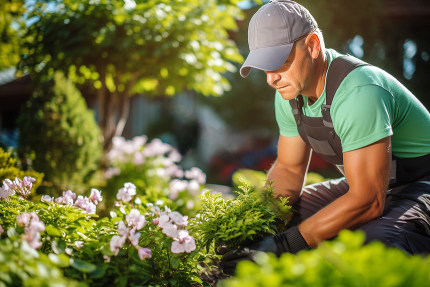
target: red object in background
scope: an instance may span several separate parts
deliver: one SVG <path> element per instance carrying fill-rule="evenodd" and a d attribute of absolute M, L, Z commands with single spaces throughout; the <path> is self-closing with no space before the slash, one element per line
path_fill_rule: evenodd
<path fill-rule="evenodd" d="M 258 164 L 258 170 L 261 170 L 268 171 L 271 167 L 275 161 L 276 160 L 276 156 L 270 156 L 263 158 Z"/>
<path fill-rule="evenodd" d="M 307 170 L 312 171 L 323 170 L 329 167 L 329 163 L 317 154 L 318 153 L 313 152 L 309 167 L 309 169 Z"/>

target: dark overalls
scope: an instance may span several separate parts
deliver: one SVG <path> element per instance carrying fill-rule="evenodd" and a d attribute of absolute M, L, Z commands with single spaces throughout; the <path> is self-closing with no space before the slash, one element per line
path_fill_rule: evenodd
<path fill-rule="evenodd" d="M 366 243 L 376 239 L 389 246 L 395 246 L 411 254 L 430 254 L 430 154 L 416 158 L 398 158 L 393 155 L 390 178 L 384 210 L 382 216 L 367 223 L 360 228 L 366 233 Z M 326 87 L 326 102 L 322 107 L 322 117 L 307 117 L 302 113 L 303 101 L 302 95 L 289 101 L 292 109 L 300 136 L 313 150 L 326 160 L 337 165 L 343 174 L 343 156 L 341 142 L 334 129 L 330 114 L 331 105 L 336 91 L 345 77 L 355 68 L 369 64 L 350 56 L 342 56 L 332 61 L 327 74 Z M 293 206 L 296 213 L 296 222 L 300 222 L 308 218 L 341 196 L 348 192 L 349 187 L 345 177 L 303 187 L 304 191 L 300 198 Z"/>

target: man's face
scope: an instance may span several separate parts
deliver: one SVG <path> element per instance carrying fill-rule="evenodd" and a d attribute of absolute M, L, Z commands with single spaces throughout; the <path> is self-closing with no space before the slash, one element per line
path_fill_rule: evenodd
<path fill-rule="evenodd" d="M 272 87 L 278 91 L 285 100 L 290 100 L 295 98 L 300 95 L 307 85 L 309 80 L 309 75 L 311 67 L 311 63 L 308 58 L 310 57 L 305 47 L 295 44 L 289 56 L 284 64 L 279 69 L 272 71 L 265 71 L 267 78 L 267 83 Z"/>

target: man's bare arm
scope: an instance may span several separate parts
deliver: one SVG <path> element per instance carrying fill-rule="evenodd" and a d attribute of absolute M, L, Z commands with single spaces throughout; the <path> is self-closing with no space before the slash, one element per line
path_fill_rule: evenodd
<path fill-rule="evenodd" d="M 391 163 L 391 138 L 387 137 L 375 143 L 360 149 L 344 153 L 344 159 L 345 175 L 349 185 L 349 191 L 344 195 L 340 197 L 308 219 L 303 222 L 299 225 L 299 230 L 309 246 L 313 247 L 323 240 L 331 238 L 337 235 L 340 230 L 345 229 L 353 229 L 365 224 L 371 220 L 381 216 L 384 208 L 386 191 L 389 179 Z"/>
<path fill-rule="evenodd" d="M 311 150 L 299 136 L 293 137 L 285 137 L 280 135 L 278 143 L 278 155 L 276 161 L 268 172 L 267 179 L 269 181 L 275 180 L 274 184 L 275 195 L 277 196 L 290 197 L 289 204 L 293 204 L 299 197 L 304 183 L 304 180 L 308 165 Z"/>

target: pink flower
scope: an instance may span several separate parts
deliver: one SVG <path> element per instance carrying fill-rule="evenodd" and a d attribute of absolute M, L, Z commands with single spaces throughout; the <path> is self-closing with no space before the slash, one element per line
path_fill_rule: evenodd
<path fill-rule="evenodd" d="M 103 255 L 103 257 L 106 261 L 106 263 L 110 263 L 111 259 L 112 258 L 106 255 Z"/>
<path fill-rule="evenodd" d="M 124 183 L 124 188 L 128 190 L 128 191 L 131 195 L 135 195 L 136 193 L 136 187 L 133 183 L 127 182 L 128 183 Z"/>
<path fill-rule="evenodd" d="M 192 167 L 190 170 L 185 172 L 185 177 L 188 179 L 194 179 L 201 185 L 205 184 L 206 182 L 206 174 L 200 169 L 196 167 Z"/>
<path fill-rule="evenodd" d="M 35 183 L 36 179 L 32 177 L 27 176 L 23 178 L 23 182 L 24 186 L 29 187 L 30 191 L 32 189 L 32 185 L 34 181 Z"/>
<path fill-rule="evenodd" d="M 20 226 L 25 227 L 23 226 L 28 226 L 30 222 L 31 216 L 31 214 L 27 213 L 22 213 L 17 216 L 17 221 Z"/>
<path fill-rule="evenodd" d="M 76 206 L 84 210 L 86 210 L 88 205 L 89 205 L 89 201 L 87 197 L 82 197 L 84 196 L 79 195 L 74 204 Z M 67 197 L 70 198 L 71 200 L 71 197 Z M 63 197 L 64 199 L 64 196 Z"/>
<path fill-rule="evenodd" d="M 187 218 L 188 220 L 188 216 L 182 216 L 179 212 L 175 211 L 174 211 L 169 214 L 172 223 L 182 226 L 186 226 L 188 223 Z"/>
<path fill-rule="evenodd" d="M 126 239 L 126 236 L 122 236 L 114 235 L 111 240 L 110 243 L 110 249 L 113 253 L 114 251 L 114 255 L 117 256 L 119 252 L 119 249 L 123 247 L 125 243 Z"/>
<path fill-rule="evenodd" d="M 4 230 L 0 224 L 0 236 L 3 232 L 4 234 Z"/>
<path fill-rule="evenodd" d="M 169 237 L 174 238 L 176 236 L 177 230 L 177 226 L 174 224 L 170 223 L 166 223 L 163 228 L 162 231 L 162 233 Z"/>
<path fill-rule="evenodd" d="M 159 218 L 154 218 L 152 221 L 152 222 L 154 225 L 158 225 L 159 221 Z"/>
<path fill-rule="evenodd" d="M 39 232 L 44 232 L 45 230 L 45 226 L 44 222 L 40 221 L 36 221 L 33 219 L 32 218 L 30 225 L 26 229 L 28 228 L 37 230 Z"/>
<path fill-rule="evenodd" d="M 9 188 L 5 183 L 3 187 L 0 187 L 0 197 L 4 199 L 5 199 L 9 198 L 7 197 L 16 193 L 15 192 L 14 190 Z"/>
<path fill-rule="evenodd" d="M 63 197 L 59 197 L 55 199 L 55 203 L 60 204 L 64 203 L 63 202 Z"/>
<path fill-rule="evenodd" d="M 168 215 L 164 215 L 166 214 L 162 215 L 159 218 L 159 226 L 163 228 L 166 224 L 170 222 L 170 216 Z"/>
<path fill-rule="evenodd" d="M 9 179 L 6 179 L 3 181 L 4 187 L 6 190 L 10 190 L 8 189 L 12 190 L 16 187 L 14 182 Z"/>
<path fill-rule="evenodd" d="M 35 249 L 41 248 L 42 242 L 40 242 L 41 236 L 39 232 L 38 232 L 36 228 L 26 228 L 26 233 L 23 237 L 23 239 L 27 241 L 29 244 L 29 246 Z"/>
<path fill-rule="evenodd" d="M 140 213 L 137 209 L 132 209 L 128 215 L 126 216 L 126 220 L 128 224 L 128 226 L 134 225 L 138 231 L 139 230 L 142 229 L 146 223 L 145 217 L 142 215 Z"/>
<path fill-rule="evenodd" d="M 168 158 L 170 159 L 174 162 L 180 162 L 181 160 L 181 154 L 175 149 L 174 149 L 169 153 Z"/>
<path fill-rule="evenodd" d="M 143 154 L 140 152 L 138 151 L 134 153 L 133 159 L 133 163 L 136 165 L 141 165 L 145 163 L 145 158 Z"/>
<path fill-rule="evenodd" d="M 120 221 L 118 225 L 118 233 L 122 236 L 127 235 L 129 232 L 130 228 L 127 228 L 125 225 L 124 221 Z"/>
<path fill-rule="evenodd" d="M 48 195 L 44 195 L 41 197 L 41 201 L 48 202 L 52 202 L 54 199 L 55 198 Z"/>
<path fill-rule="evenodd" d="M 96 214 L 96 205 L 94 203 L 90 202 L 89 201 L 88 205 L 87 205 L 85 210 L 87 214 Z"/>
<path fill-rule="evenodd" d="M 141 260 L 143 260 L 147 258 L 151 258 L 152 254 L 151 250 L 147 248 L 140 248 L 138 251 L 138 255 Z"/>
<path fill-rule="evenodd" d="M 139 238 L 141 237 L 141 233 L 138 233 L 130 232 L 130 236 L 129 234 L 128 238 L 130 242 L 133 246 L 137 246 L 139 243 Z"/>
<path fill-rule="evenodd" d="M 188 253 L 192 252 L 196 249 L 195 240 L 192 236 L 190 236 L 187 230 L 179 230 L 177 233 L 177 237 L 174 238 L 175 241 L 172 244 L 171 249 L 172 253 L 176 253 L 176 254 L 185 252 Z"/>
<path fill-rule="evenodd" d="M 63 197 L 66 197 L 67 196 L 73 199 L 74 201 L 76 198 L 76 194 L 71 191 L 72 190 L 66 190 L 68 191 L 63 191 Z"/>
<path fill-rule="evenodd" d="M 101 193 L 99 190 L 93 188 L 92 190 L 91 188 L 91 193 L 89 199 L 89 200 L 93 201 L 96 206 L 98 203 L 98 202 L 103 200 L 103 196 L 102 198 Z"/>
<path fill-rule="evenodd" d="M 129 182 L 127 183 L 125 183 L 123 188 L 120 189 L 117 194 L 117 198 L 118 200 L 122 200 L 125 202 L 129 202 L 132 198 L 133 195 L 136 195 L 136 186 L 133 184 Z"/>
<path fill-rule="evenodd" d="M 124 188 L 122 188 L 118 190 L 117 197 L 118 200 L 123 200 L 121 201 L 127 202 L 131 201 L 132 197 L 128 191 Z"/>

